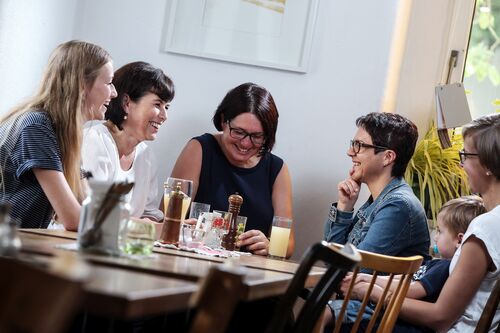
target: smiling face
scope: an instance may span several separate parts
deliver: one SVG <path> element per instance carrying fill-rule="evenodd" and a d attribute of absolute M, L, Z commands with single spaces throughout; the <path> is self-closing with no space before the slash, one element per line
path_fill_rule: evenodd
<path fill-rule="evenodd" d="M 223 120 L 224 121 L 222 125 L 223 131 L 220 142 L 222 149 L 230 163 L 236 166 L 243 167 L 252 167 L 256 162 L 255 158 L 261 147 L 260 145 L 255 145 L 251 140 L 249 136 L 247 136 L 243 139 L 239 139 L 231 137 L 229 124 Z M 250 134 L 263 134 L 263 128 L 261 123 L 257 117 L 252 113 L 247 112 L 239 115 L 231 120 L 230 123 L 231 128 L 242 130 Z"/>
<path fill-rule="evenodd" d="M 113 76 L 113 66 L 111 62 L 108 62 L 100 69 L 97 77 L 92 86 L 88 89 L 86 89 L 85 112 L 84 117 L 85 115 L 86 120 L 103 120 L 106 108 L 110 101 L 118 95 L 112 82 Z"/>
<path fill-rule="evenodd" d="M 360 183 L 367 183 L 378 178 L 384 169 L 384 155 L 382 151 L 376 154 L 374 148 L 361 147 L 359 152 L 355 153 L 351 146 L 346 153 L 352 159 L 353 165 L 349 172 L 351 178 Z M 366 144 L 373 145 L 372 139 L 368 132 L 361 127 L 359 127 L 353 139 L 354 140 L 358 140 Z"/>
<path fill-rule="evenodd" d="M 127 119 L 123 121 L 122 125 L 125 132 L 130 136 L 135 138 L 138 142 L 155 140 L 159 129 L 162 124 L 167 118 L 167 111 L 169 104 L 164 101 L 154 93 L 148 92 L 136 102 L 132 101 L 126 96 L 123 107 L 127 115 Z"/>
<path fill-rule="evenodd" d="M 491 179 L 485 175 L 489 171 L 481 164 L 478 156 L 474 156 L 468 155 L 465 160 L 461 165 L 466 173 L 468 177 L 468 181 L 470 188 L 473 193 L 478 193 L 483 194 L 487 192 L 487 190 L 491 184 Z M 473 140 L 473 136 L 467 136 L 464 140 L 464 151 L 467 153 L 477 153 Z"/>

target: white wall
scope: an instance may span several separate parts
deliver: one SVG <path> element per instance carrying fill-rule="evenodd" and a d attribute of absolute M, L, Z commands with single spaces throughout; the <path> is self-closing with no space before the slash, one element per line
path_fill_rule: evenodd
<path fill-rule="evenodd" d="M 176 83 L 176 95 L 169 113 L 169 118 L 156 141 L 151 144 L 159 159 L 162 180 L 168 176 L 178 154 L 188 139 L 201 133 L 214 131 L 210 121 L 214 110 L 227 90 L 243 82 L 252 81 L 267 87 L 273 95 L 281 112 L 275 152 L 288 163 L 292 175 L 297 245 L 295 257 L 300 256 L 308 245 L 322 238 L 322 228 L 330 203 L 336 200 L 336 184 L 346 176 L 351 163 L 346 154 L 348 143 L 355 131 L 354 121 L 359 115 L 378 110 L 384 88 L 390 46 L 398 1 L 391 0 L 365 1 L 320 0 L 316 29 L 314 36 L 309 73 L 303 74 L 166 53 L 161 50 L 169 2 L 162 0 L 139 2 L 132 0 L 74 0 L 68 4 L 66 0 L 0 0 L 0 98 L 1 112 L 32 91 L 33 82 L 37 82 L 49 52 L 63 39 L 77 38 L 94 42 L 106 48 L 114 58 L 116 68 L 130 61 L 145 60 L 163 68 Z M 26 25 L 26 16 L 31 23 Z M 5 59 L 12 59 L 7 65 Z"/>
<path fill-rule="evenodd" d="M 166 53 L 161 48 L 168 8 L 163 0 L 150 1 L 139 7 L 134 0 L 87 0 L 79 3 L 75 37 L 95 42 L 107 48 L 114 57 L 116 67 L 135 60 L 145 60 L 165 69 L 176 84 L 176 96 L 169 112 L 169 119 L 153 146 L 160 162 L 162 180 L 168 176 L 178 154 L 188 139 L 201 133 L 215 131 L 210 120 L 217 105 L 229 89 L 243 82 L 252 81 L 267 87 L 275 98 L 280 114 L 280 119 L 275 152 L 288 163 L 293 181 L 297 244 L 296 256 L 301 255 L 307 246 L 322 238 L 322 228 L 330 202 L 336 199 L 336 185 L 347 173 L 350 163 L 345 152 L 355 130 L 354 121 L 358 116 L 378 109 L 385 79 L 388 53 L 397 2 L 392 0 L 351 2 L 339 1 L 321 1 L 313 45 L 310 69 L 307 75 Z"/>
<path fill-rule="evenodd" d="M 73 32 L 76 0 L 0 0 L 0 114 L 4 113 L 14 105 L 33 93 L 37 86 L 50 53 L 58 44 L 73 37 Z"/>

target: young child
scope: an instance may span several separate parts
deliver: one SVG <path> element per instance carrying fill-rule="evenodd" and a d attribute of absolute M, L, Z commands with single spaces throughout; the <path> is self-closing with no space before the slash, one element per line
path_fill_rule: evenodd
<path fill-rule="evenodd" d="M 434 302 L 438 297 L 443 286 L 448 277 L 450 261 L 460 244 L 470 222 L 479 215 L 486 212 L 482 199 L 475 196 L 467 196 L 453 199 L 444 204 L 438 213 L 435 240 L 441 259 L 433 259 L 426 262 L 414 275 L 408 291 L 406 297 Z M 372 278 L 370 274 L 359 273 L 356 278 L 356 283 L 351 294 L 353 298 L 362 299 Z M 334 300 L 329 302 L 330 309 L 326 309 L 324 322 L 327 327 L 333 323 L 342 306 L 343 300 Z M 353 324 L 356 319 L 361 302 L 356 300 L 350 300 L 343 320 L 343 325 Z M 370 300 L 375 304 L 379 298 L 389 278 L 382 276 L 377 278 L 376 283 L 370 296 Z M 341 290 L 345 293 L 351 281 L 352 274 L 348 274 L 342 283 Z M 367 306 L 363 315 L 363 320 L 369 320 L 375 307 L 372 303 L 373 307 Z M 394 332 L 399 327 L 404 328 L 406 324 L 398 319 Z M 394 278 L 392 286 L 396 287 L 397 278 Z"/>

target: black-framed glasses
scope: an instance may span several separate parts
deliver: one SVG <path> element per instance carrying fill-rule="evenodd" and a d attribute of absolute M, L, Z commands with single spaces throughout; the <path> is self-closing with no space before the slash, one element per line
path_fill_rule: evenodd
<path fill-rule="evenodd" d="M 240 128 L 235 128 L 231 126 L 229 121 L 227 121 L 230 136 L 235 139 L 242 140 L 246 138 L 247 137 L 249 137 L 252 143 L 256 146 L 261 146 L 265 143 L 266 139 L 266 137 L 264 133 L 260 132 L 253 133 L 249 133 L 246 131 Z"/>
<path fill-rule="evenodd" d="M 480 154 L 476 153 L 472 153 L 466 152 L 463 150 L 461 150 L 457 153 L 459 154 L 460 162 L 461 163 L 463 164 L 466 160 L 468 155 L 469 156 L 477 156 Z"/>
<path fill-rule="evenodd" d="M 355 154 L 359 153 L 362 147 L 365 148 L 371 148 L 381 150 L 381 151 L 388 150 L 389 148 L 381 146 L 373 145 L 362 142 L 364 141 L 356 140 L 350 140 L 350 147 L 353 151 Z"/>

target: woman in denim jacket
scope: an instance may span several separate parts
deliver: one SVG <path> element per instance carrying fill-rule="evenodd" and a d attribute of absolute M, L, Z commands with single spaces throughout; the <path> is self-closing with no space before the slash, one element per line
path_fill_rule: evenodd
<path fill-rule="evenodd" d="M 349 172 L 349 177 L 338 184 L 339 201 L 332 205 L 325 225 L 324 236 L 327 241 L 343 244 L 349 242 L 363 250 L 387 255 L 400 256 L 422 255 L 427 260 L 430 240 L 425 212 L 420 202 L 403 178 L 406 167 L 414 151 L 418 135 L 417 128 L 411 121 L 397 114 L 385 113 L 371 113 L 356 119 L 358 129 L 346 154 L 352 159 L 353 165 Z M 371 195 L 355 215 L 353 209 L 358 198 L 360 187 L 363 182 L 367 185 Z"/>

